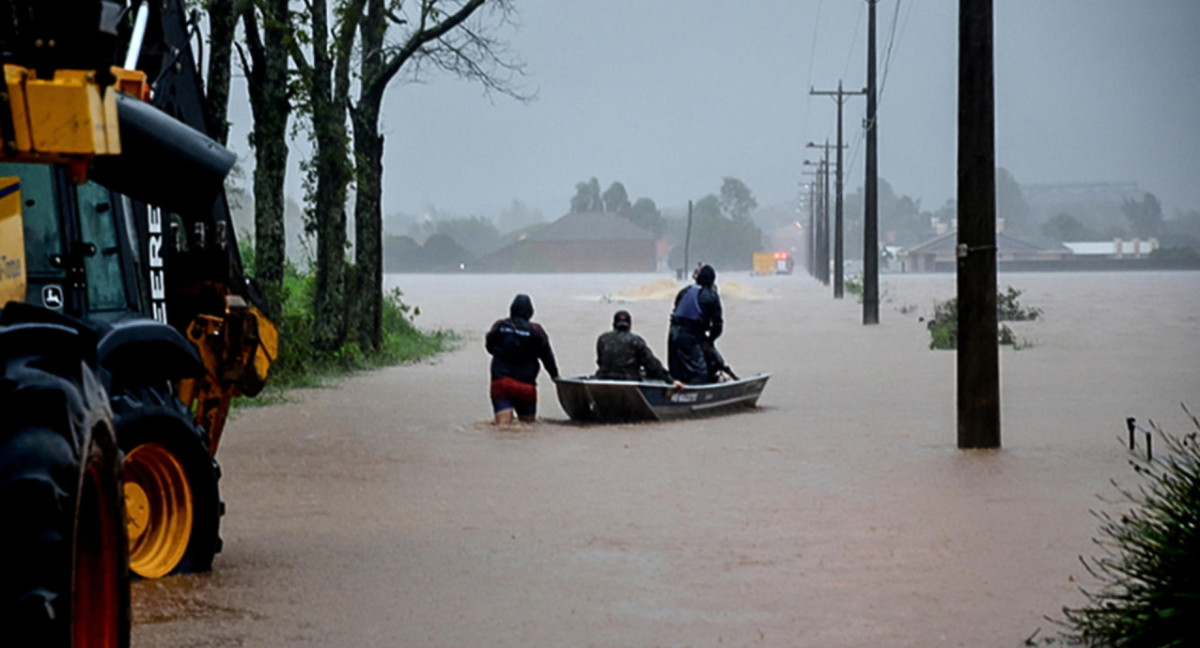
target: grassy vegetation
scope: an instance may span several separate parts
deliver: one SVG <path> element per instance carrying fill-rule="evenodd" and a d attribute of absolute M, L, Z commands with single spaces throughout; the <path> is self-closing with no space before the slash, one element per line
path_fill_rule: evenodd
<path fill-rule="evenodd" d="M 1148 647 L 1180 647 L 1195 644 L 1196 621 L 1200 618 L 1200 420 L 1185 409 L 1197 430 L 1180 438 L 1153 427 L 1169 450 L 1162 459 L 1151 462 L 1131 462 L 1141 481 L 1137 489 L 1118 489 L 1128 507 L 1118 516 L 1092 511 L 1101 520 L 1100 537 L 1094 540 L 1105 554 L 1081 562 L 1104 584 L 1098 592 L 1083 591 L 1090 604 L 1080 609 L 1064 608 L 1065 624 L 1074 633 L 1070 638 L 1093 646 Z"/>
<path fill-rule="evenodd" d="M 844 278 L 843 285 L 844 292 L 857 297 L 860 303 L 861 303 L 864 287 L 863 278 L 859 275 L 853 275 Z"/>
<path fill-rule="evenodd" d="M 278 356 L 272 364 L 266 392 L 255 399 L 238 399 L 244 403 L 277 401 L 285 390 L 298 387 L 317 386 L 333 378 L 357 371 L 419 361 L 451 349 L 459 342 L 456 334 L 447 330 L 422 331 L 415 326 L 414 320 L 420 313 L 419 309 L 403 302 L 401 290 L 397 289 L 385 296 L 382 318 L 383 344 L 376 351 L 363 351 L 356 342 L 348 342 L 335 352 L 320 352 L 314 344 L 314 318 L 313 299 L 315 288 L 315 275 L 304 273 L 288 263 L 281 293 L 269 297 L 279 335 Z M 247 267 L 252 267 L 253 259 L 251 250 L 243 248 L 242 255 Z"/>
<path fill-rule="evenodd" d="M 957 349 L 957 299 L 953 298 L 945 301 L 934 301 L 934 313 L 927 323 L 931 338 L 930 348 L 938 350 Z M 1023 306 L 1017 299 L 1023 292 L 1009 286 L 1005 291 L 997 291 L 997 321 L 1030 321 L 1040 319 L 1044 314 L 1040 308 Z M 998 330 L 998 342 L 1003 345 L 1010 345 L 1018 350 L 1030 348 L 1033 344 L 1029 340 L 1019 339 L 1007 325 L 1001 324 Z"/>

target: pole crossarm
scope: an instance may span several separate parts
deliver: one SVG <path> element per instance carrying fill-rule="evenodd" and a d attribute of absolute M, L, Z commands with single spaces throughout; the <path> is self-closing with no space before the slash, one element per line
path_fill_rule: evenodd
<path fill-rule="evenodd" d="M 859 91 L 842 90 L 842 89 L 830 91 L 819 91 L 810 87 L 810 95 L 830 96 L 835 97 L 835 101 L 842 103 L 850 96 L 867 94 L 867 89 L 865 88 Z"/>

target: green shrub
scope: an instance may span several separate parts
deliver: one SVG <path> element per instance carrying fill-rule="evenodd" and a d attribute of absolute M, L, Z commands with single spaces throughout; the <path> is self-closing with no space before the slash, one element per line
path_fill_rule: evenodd
<path fill-rule="evenodd" d="M 926 325 L 931 335 L 930 349 L 957 349 L 957 300 L 954 298 L 949 300 L 934 303 L 934 313 Z"/>
<path fill-rule="evenodd" d="M 957 298 L 944 301 L 935 301 L 933 314 L 926 324 L 931 336 L 930 348 L 938 350 L 957 349 Z M 999 322 L 1010 321 L 1030 321 L 1039 319 L 1043 314 L 1042 309 L 1022 306 L 1017 298 L 1023 293 L 1009 286 L 1005 292 L 997 291 L 997 318 Z M 1003 345 L 1010 345 L 1017 349 L 1025 349 L 1032 346 L 1032 342 L 1018 338 L 1009 326 L 1001 324 L 998 329 L 998 342 Z"/>
<path fill-rule="evenodd" d="M 1092 512 L 1101 520 L 1100 535 L 1094 542 L 1105 552 L 1101 558 L 1080 559 L 1091 574 L 1104 583 L 1099 591 L 1084 591 L 1089 604 L 1079 609 L 1064 608 L 1065 623 L 1074 633 L 1073 639 L 1095 646 L 1148 647 L 1180 647 L 1195 644 L 1196 623 L 1200 616 L 1200 421 L 1184 408 L 1197 430 L 1180 438 L 1151 425 L 1168 450 L 1153 462 L 1131 462 L 1141 482 L 1136 490 L 1117 488 L 1130 508 L 1116 517 L 1105 512 Z"/>
<path fill-rule="evenodd" d="M 859 275 L 856 275 L 844 278 L 843 287 L 846 293 L 857 296 L 861 299 L 864 289 L 863 278 Z"/>
<path fill-rule="evenodd" d="M 315 344 L 315 315 L 314 310 L 315 274 L 301 271 L 289 262 L 285 268 L 283 285 L 279 291 L 268 295 L 279 338 L 278 354 L 271 366 L 267 389 L 276 396 L 288 388 L 320 385 L 326 379 L 353 371 L 418 361 L 448 350 L 457 340 L 456 335 L 448 331 L 423 331 L 414 326 L 413 319 L 419 315 L 419 309 L 404 303 L 399 289 L 395 289 L 385 296 L 383 303 L 382 324 L 383 341 L 378 350 L 364 351 L 356 342 L 348 341 L 334 352 L 320 352 Z M 253 268 L 253 253 L 244 245 L 241 251 L 246 268 Z"/>
<path fill-rule="evenodd" d="M 997 291 L 997 315 L 999 321 L 1031 321 L 1036 320 L 1044 314 L 1040 308 L 1022 306 L 1017 299 L 1023 293 L 1008 285 L 1006 292 Z"/>

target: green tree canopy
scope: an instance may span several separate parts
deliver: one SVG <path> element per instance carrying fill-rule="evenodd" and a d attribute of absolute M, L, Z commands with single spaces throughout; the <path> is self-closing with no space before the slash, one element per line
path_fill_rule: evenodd
<path fill-rule="evenodd" d="M 600 182 L 593 176 L 589 181 L 583 181 L 576 184 L 576 193 L 570 201 L 570 213 L 599 212 L 604 211 L 604 203 L 601 196 Z"/>
<path fill-rule="evenodd" d="M 1040 230 L 1042 235 L 1052 240 L 1060 242 L 1071 242 L 1099 240 L 1104 237 L 1085 226 L 1079 219 L 1072 215 L 1061 211 L 1041 225 Z"/>
<path fill-rule="evenodd" d="M 694 218 L 722 218 L 721 204 L 719 198 L 714 194 L 709 194 L 694 203 L 693 208 L 693 214 Z"/>
<path fill-rule="evenodd" d="M 633 223 L 646 230 L 661 236 L 665 231 L 665 222 L 656 204 L 652 199 L 643 197 L 639 199 L 633 204 L 628 218 Z"/>
<path fill-rule="evenodd" d="M 690 243 L 686 242 L 686 222 L 682 227 L 676 226 L 670 237 L 673 244 L 669 262 L 672 267 L 683 267 L 685 242 L 688 248 L 687 261 L 690 265 L 700 262 L 711 264 L 718 270 L 739 270 L 751 268 L 753 260 L 753 253 L 763 250 L 762 233 L 749 217 L 733 218 L 727 217 L 723 212 L 720 198 L 714 194 L 709 194 L 694 203 L 693 207 Z"/>
<path fill-rule="evenodd" d="M 741 180 L 731 177 L 724 177 L 721 187 L 719 201 L 722 212 L 735 220 L 747 220 L 752 212 L 757 208 L 758 204 L 752 192 Z"/>
<path fill-rule="evenodd" d="M 500 232 L 490 220 L 481 216 L 465 218 L 451 218 L 428 221 L 413 226 L 410 231 L 416 239 L 426 239 L 426 244 L 437 235 L 449 237 L 475 257 L 481 257 L 499 248 L 502 243 Z"/>
<path fill-rule="evenodd" d="M 543 215 L 540 209 L 531 208 L 515 198 L 511 204 L 500 212 L 498 220 L 498 227 L 503 232 L 512 232 L 544 221 Z"/>
<path fill-rule="evenodd" d="M 602 198 L 605 212 L 612 213 L 628 218 L 632 207 L 626 190 L 623 184 L 618 181 L 614 181 L 607 190 L 604 191 Z"/>
<path fill-rule="evenodd" d="M 1004 219 L 1004 230 L 1017 235 L 1029 235 L 1034 233 L 1034 227 L 1030 219 L 1031 209 L 1022 192 L 1014 176 L 1007 170 L 997 166 L 995 183 L 996 197 L 996 217 Z"/>
<path fill-rule="evenodd" d="M 1130 199 L 1125 200 L 1121 207 L 1122 211 L 1130 223 L 1132 236 L 1141 238 L 1160 237 L 1164 230 L 1164 223 L 1161 205 L 1156 197 L 1151 193 L 1147 192 L 1143 196 L 1142 200 Z"/>

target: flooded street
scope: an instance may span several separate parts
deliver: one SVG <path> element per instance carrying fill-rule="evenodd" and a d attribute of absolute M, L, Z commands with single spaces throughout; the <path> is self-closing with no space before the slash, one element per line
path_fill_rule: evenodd
<path fill-rule="evenodd" d="M 1123 419 L 1154 420 L 1171 432 L 1191 431 L 1179 403 L 1200 411 L 1200 273 L 1001 274 L 997 285 L 1022 289 L 1021 304 L 1043 309 L 1044 320 L 1010 325 L 1029 349 L 1001 349 L 1003 450 L 955 450 L 955 352 L 931 351 L 922 317 L 954 293 L 954 275 L 883 275 L 879 326 L 861 326 L 861 306 L 805 276 L 753 278 L 744 272 L 718 275 L 727 321 L 720 348 L 738 374 L 772 373 L 756 411 L 684 422 L 584 427 L 568 423 L 547 376 L 540 377 L 539 426 L 501 431 L 490 425 L 487 360 L 481 337 L 518 291 L 530 294 L 565 376 L 592 372 L 596 339 L 619 307 L 630 311 L 637 331 L 663 359 L 672 288 L 658 275 L 395 275 L 386 280 L 421 310 L 418 325 L 462 332 L 461 348 L 427 363 L 357 375 L 329 388 L 297 391 L 289 403 L 239 411 L 222 440 L 225 545 L 210 574 L 134 582 L 134 646 L 1019 646 L 1036 630 L 1051 636 L 1060 607 L 1083 603 L 1077 587 L 1090 582 L 1077 557 L 1094 553 L 1096 494 L 1113 495 L 1110 477 L 1131 483 Z"/>

